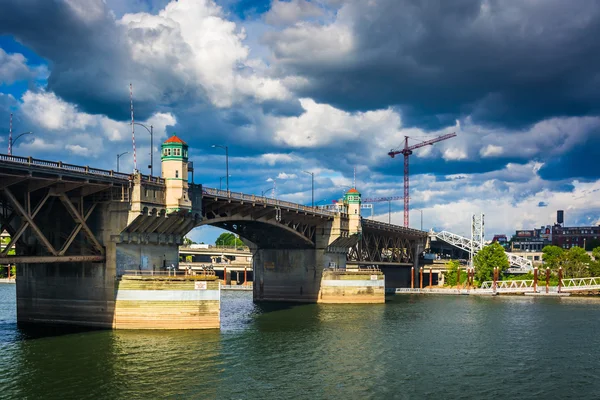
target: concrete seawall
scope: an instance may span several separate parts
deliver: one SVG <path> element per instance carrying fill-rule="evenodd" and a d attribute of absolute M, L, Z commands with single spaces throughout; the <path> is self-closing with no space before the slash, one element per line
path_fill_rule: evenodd
<path fill-rule="evenodd" d="M 349 304 L 356 303 L 385 303 L 385 278 L 382 272 L 360 271 L 324 271 L 322 277 L 318 303 L 345 303 Z"/>
<path fill-rule="evenodd" d="M 115 312 L 113 328 L 118 329 L 218 329 L 220 325 L 220 289 L 218 280 L 213 276 L 124 276 L 117 280 L 115 291 Z"/>

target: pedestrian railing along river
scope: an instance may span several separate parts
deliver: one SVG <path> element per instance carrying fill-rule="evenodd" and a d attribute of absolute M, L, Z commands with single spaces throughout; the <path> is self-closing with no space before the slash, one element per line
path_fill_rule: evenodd
<path fill-rule="evenodd" d="M 320 209 L 316 207 L 307 206 L 291 202 L 267 197 L 254 195 L 211 188 L 203 187 L 203 195 L 220 198 L 241 200 L 242 201 L 249 201 L 261 204 L 288 208 L 289 209 L 303 211 L 313 214 L 331 217 L 335 216 L 335 212 Z"/>
<path fill-rule="evenodd" d="M 0 162 L 4 163 L 30 167 L 34 167 L 41 168 L 45 170 L 49 169 L 54 170 L 99 177 L 108 178 L 126 181 L 133 180 L 133 174 L 122 173 L 111 170 L 106 170 L 85 166 L 81 166 L 67 163 L 37 159 L 30 157 L 24 157 L 2 154 L 0 154 Z M 163 184 L 164 180 L 163 178 L 146 175 L 141 175 L 142 180 L 148 182 L 153 182 Z"/>

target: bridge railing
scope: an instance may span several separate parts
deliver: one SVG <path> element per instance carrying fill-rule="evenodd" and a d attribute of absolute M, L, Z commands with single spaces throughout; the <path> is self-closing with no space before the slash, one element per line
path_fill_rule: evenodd
<path fill-rule="evenodd" d="M 387 223 L 363 218 L 363 226 L 371 225 L 375 227 L 382 228 L 397 230 L 423 235 L 427 236 L 427 232 L 415 229 Z"/>
<path fill-rule="evenodd" d="M 133 174 L 122 173 L 111 170 L 105 170 L 86 166 L 82 166 L 60 162 L 31 158 L 33 157 L 24 157 L 4 154 L 0 154 L 0 162 L 13 163 L 23 165 L 47 168 L 79 173 L 89 175 L 107 177 L 115 179 L 128 180 L 133 180 Z M 160 184 L 164 184 L 164 178 L 145 175 L 141 175 L 142 181 L 159 183 Z"/>
<path fill-rule="evenodd" d="M 335 212 L 328 211 L 319 209 L 315 207 L 307 206 L 287 201 L 260 196 L 229 191 L 212 188 L 203 187 L 203 193 L 207 195 L 223 198 L 257 202 L 263 204 L 277 206 L 282 206 L 288 208 L 312 213 L 321 215 L 334 216 Z"/>

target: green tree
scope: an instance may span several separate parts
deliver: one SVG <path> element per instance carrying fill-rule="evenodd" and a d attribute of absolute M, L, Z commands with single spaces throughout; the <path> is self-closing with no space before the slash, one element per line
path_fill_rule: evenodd
<path fill-rule="evenodd" d="M 216 239 L 215 244 L 218 246 L 228 246 L 232 247 L 243 246 L 243 242 L 232 233 L 223 233 Z"/>
<path fill-rule="evenodd" d="M 595 261 L 591 261 L 589 271 L 590 271 L 590 275 L 594 277 L 599 277 L 600 275 L 600 246 L 595 248 L 592 251 L 592 255 Z"/>
<path fill-rule="evenodd" d="M 494 267 L 498 267 L 500 270 L 500 278 L 502 275 L 502 271 L 506 270 L 509 266 L 508 258 L 502 246 L 496 242 L 486 246 L 476 254 L 474 259 L 475 271 L 475 279 L 480 282 L 493 280 L 493 273 Z"/>
<path fill-rule="evenodd" d="M 563 249 L 557 246 L 550 245 L 546 246 L 542 250 L 542 259 L 545 266 L 550 268 L 555 273 L 564 261 L 565 253 Z"/>
<path fill-rule="evenodd" d="M 447 263 L 446 272 L 444 278 L 444 285 L 452 287 L 457 285 L 457 271 L 461 268 L 460 263 L 456 260 L 451 260 Z M 466 272 L 461 270 L 460 279 L 460 283 L 462 284 L 466 282 L 467 276 Z"/>
<path fill-rule="evenodd" d="M 595 261 L 600 262 L 600 245 L 592 250 L 592 254 L 595 260 Z"/>
<path fill-rule="evenodd" d="M 576 246 L 570 248 L 565 254 L 562 264 L 563 270 L 563 278 L 578 278 L 590 276 L 590 267 L 592 263 L 592 259 L 583 248 Z"/>
<path fill-rule="evenodd" d="M 183 244 L 186 246 L 188 246 L 192 244 L 196 244 L 197 243 L 191 240 L 191 239 L 186 236 L 183 240 Z"/>

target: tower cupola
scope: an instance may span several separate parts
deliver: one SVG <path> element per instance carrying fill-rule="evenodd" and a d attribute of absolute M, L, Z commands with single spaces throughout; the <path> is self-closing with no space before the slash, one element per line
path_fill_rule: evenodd
<path fill-rule="evenodd" d="M 188 170 L 188 145 L 179 137 L 174 134 L 161 144 L 161 161 L 162 177 L 165 181 L 166 189 L 166 206 L 168 212 L 178 211 L 182 209 L 191 209 L 191 202 L 189 197 Z"/>

